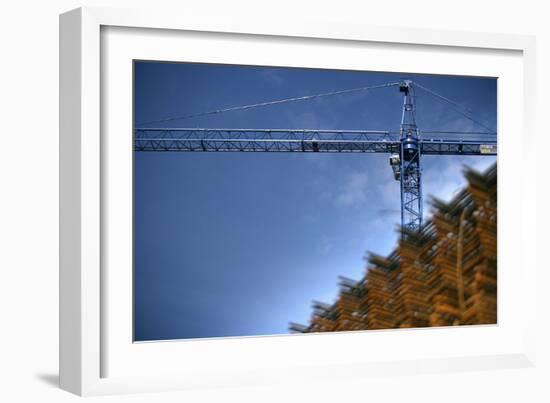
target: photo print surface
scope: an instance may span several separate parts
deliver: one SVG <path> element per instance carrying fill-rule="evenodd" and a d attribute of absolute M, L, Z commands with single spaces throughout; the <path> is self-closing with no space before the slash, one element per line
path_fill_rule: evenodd
<path fill-rule="evenodd" d="M 233 65 L 134 61 L 133 273 L 134 341 L 254 336 L 343 331 L 490 324 L 497 323 L 497 78 Z"/>

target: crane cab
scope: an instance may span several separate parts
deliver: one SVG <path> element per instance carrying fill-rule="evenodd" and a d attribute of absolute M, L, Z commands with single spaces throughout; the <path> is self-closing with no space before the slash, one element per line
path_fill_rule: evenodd
<path fill-rule="evenodd" d="M 396 153 L 390 155 L 389 160 L 390 165 L 392 168 L 394 175 L 395 180 L 399 181 L 400 179 L 400 172 L 401 166 L 400 155 Z"/>

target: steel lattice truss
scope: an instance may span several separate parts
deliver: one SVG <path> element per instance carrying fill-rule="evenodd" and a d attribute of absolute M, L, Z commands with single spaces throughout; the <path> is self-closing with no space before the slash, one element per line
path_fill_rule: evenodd
<path fill-rule="evenodd" d="M 334 130 L 252 129 L 214 129 L 180 128 L 138 128 L 135 130 L 134 147 L 135 151 L 144 151 L 165 152 L 169 151 L 184 152 L 280 152 L 385 153 L 399 153 L 401 142 L 399 133 L 386 131 Z M 472 141 L 467 137 L 471 132 L 420 132 L 419 139 L 422 155 L 496 155 L 496 139 L 492 136 L 479 136 L 484 138 Z"/>

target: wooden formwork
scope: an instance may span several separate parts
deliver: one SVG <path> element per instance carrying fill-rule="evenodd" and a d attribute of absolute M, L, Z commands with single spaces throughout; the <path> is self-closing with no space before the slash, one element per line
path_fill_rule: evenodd
<path fill-rule="evenodd" d="M 497 210 L 497 172 L 496 165 L 482 174 L 471 170 L 464 171 L 469 184 L 448 203 L 432 199 L 432 219 L 417 233 L 403 233 L 397 248 L 387 257 L 369 254 L 366 275 L 358 282 L 341 277 L 339 296 L 334 304 L 313 303 L 314 312 L 308 325 L 292 325 L 291 330 L 308 333 L 319 332 L 476 324 L 494 324 L 497 320 Z"/>

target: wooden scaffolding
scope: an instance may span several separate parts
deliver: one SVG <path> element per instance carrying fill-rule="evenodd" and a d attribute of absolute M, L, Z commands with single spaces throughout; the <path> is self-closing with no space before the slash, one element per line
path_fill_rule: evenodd
<path fill-rule="evenodd" d="M 416 327 L 485 324 L 497 324 L 497 170 L 495 165 L 482 174 L 470 169 L 463 171 L 469 184 L 448 203 L 432 198 L 432 218 L 420 232 L 404 232 L 395 251 L 386 257 L 369 253 L 366 274 L 359 282 L 341 277 L 339 294 L 335 304 L 313 303 L 313 313 L 309 325 L 290 324 L 290 331 L 303 333 Z"/>

